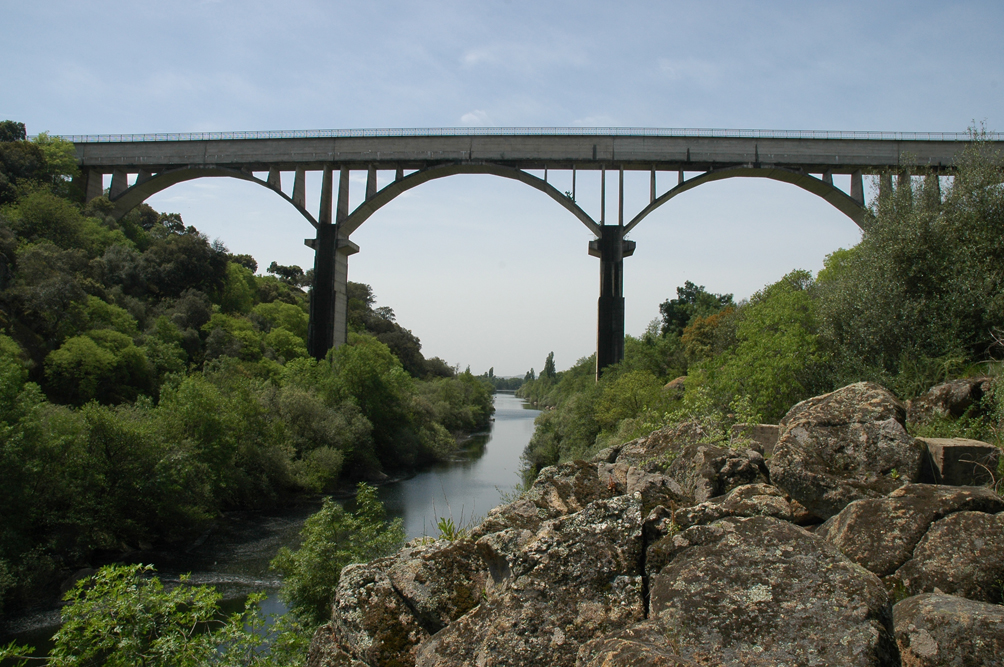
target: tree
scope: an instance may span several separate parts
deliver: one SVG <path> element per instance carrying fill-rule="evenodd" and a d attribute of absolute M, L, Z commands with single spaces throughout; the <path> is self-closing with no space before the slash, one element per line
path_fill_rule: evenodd
<path fill-rule="evenodd" d="M 223 617 L 219 606 L 222 596 L 211 587 L 189 585 L 185 575 L 177 586 L 166 589 L 149 565 L 104 566 L 92 577 L 80 580 L 65 596 L 66 606 L 62 611 L 62 626 L 54 636 L 51 654 L 42 660 L 50 667 L 77 667 L 81 665 L 103 665 L 107 667 L 199 667 L 206 664 L 259 666 L 302 665 L 305 661 L 306 637 L 288 626 L 268 632 L 265 621 L 257 607 L 264 594 L 249 596 L 243 611 Z M 0 650 L 0 659 L 21 659 L 20 666 L 39 659 L 24 657 L 32 648 L 10 644 Z"/>
<path fill-rule="evenodd" d="M 704 286 L 698 286 L 690 281 L 686 281 L 684 287 L 677 287 L 677 298 L 663 302 L 659 307 L 662 315 L 662 335 L 681 335 L 685 327 L 696 317 L 706 317 L 733 305 L 732 294 L 714 294 L 707 292 Z"/>
<path fill-rule="evenodd" d="M 388 554 L 399 548 L 404 540 L 403 522 L 400 518 L 387 523 L 384 507 L 378 499 L 376 489 L 361 482 L 357 487 L 356 510 L 351 513 L 329 498 L 324 498 L 321 510 L 307 519 L 301 532 L 302 544 L 297 551 L 282 547 L 270 566 L 282 574 L 283 580 L 280 596 L 295 614 L 309 626 L 320 625 L 329 619 L 331 603 L 343 568 L 348 564 L 368 561 Z"/>
<path fill-rule="evenodd" d="M 556 372 L 554 360 L 554 354 L 552 350 L 547 356 L 541 376 L 543 378 L 548 378 L 552 379 L 556 377 Z"/>
<path fill-rule="evenodd" d="M 292 286 L 300 286 L 305 285 L 305 275 L 303 269 L 297 265 L 286 266 L 277 264 L 274 260 L 267 269 L 268 273 L 276 276 L 281 280 Z"/>
<path fill-rule="evenodd" d="M 25 141 L 27 137 L 25 123 L 9 120 L 0 121 L 0 142 L 8 142 Z"/>

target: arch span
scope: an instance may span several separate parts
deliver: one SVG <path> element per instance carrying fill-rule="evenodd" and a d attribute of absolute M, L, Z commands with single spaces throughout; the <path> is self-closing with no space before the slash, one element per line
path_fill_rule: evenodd
<path fill-rule="evenodd" d="M 805 173 L 783 168 L 767 168 L 747 166 L 709 171 L 681 183 L 654 200 L 640 212 L 625 226 L 624 233 L 628 233 L 653 211 L 680 194 L 708 182 L 738 177 L 766 178 L 792 184 L 820 197 L 849 217 L 863 230 L 866 219 L 867 208 L 835 186 Z"/>
<path fill-rule="evenodd" d="M 488 174 L 516 180 L 537 189 L 550 197 L 570 212 L 588 228 L 597 237 L 601 236 L 601 227 L 570 198 L 542 179 L 519 169 L 487 163 L 460 163 L 437 166 L 420 170 L 387 185 L 355 209 L 346 219 L 339 223 L 340 235 L 346 237 L 356 230 L 374 213 L 404 192 L 432 180 L 459 174 Z"/>
<path fill-rule="evenodd" d="M 115 206 L 111 214 L 117 220 L 151 196 L 179 183 L 205 177 L 229 177 L 256 183 L 279 195 L 300 212 L 314 228 L 318 227 L 318 223 L 315 217 L 286 194 L 250 173 L 242 170 L 217 167 L 188 167 L 162 172 L 128 188 L 118 197 L 112 201 Z"/>

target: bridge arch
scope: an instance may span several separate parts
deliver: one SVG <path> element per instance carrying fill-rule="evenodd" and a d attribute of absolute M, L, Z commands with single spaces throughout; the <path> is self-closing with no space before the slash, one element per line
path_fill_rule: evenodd
<path fill-rule="evenodd" d="M 456 163 L 436 166 L 423 169 L 410 174 L 387 185 L 361 204 L 339 224 L 340 235 L 347 236 L 357 229 L 378 210 L 406 191 L 433 180 L 460 174 L 487 174 L 515 180 L 530 186 L 544 193 L 570 212 L 588 228 L 597 237 L 601 235 L 600 226 L 580 207 L 572 199 L 544 180 L 520 169 L 486 162 L 482 163 Z"/>
<path fill-rule="evenodd" d="M 738 177 L 766 178 L 795 185 L 823 199 L 864 229 L 868 209 L 861 203 L 830 183 L 803 172 L 783 168 L 769 167 L 742 166 L 712 170 L 686 180 L 654 200 L 625 225 L 624 234 L 628 233 L 652 212 L 675 197 L 704 183 Z"/>
<path fill-rule="evenodd" d="M 256 183 L 279 195 L 295 208 L 314 228 L 318 227 L 318 222 L 312 214 L 279 189 L 243 170 L 218 167 L 188 167 L 162 172 L 129 187 L 113 200 L 114 208 L 111 214 L 117 220 L 150 197 L 176 184 L 205 177 L 228 177 Z"/>

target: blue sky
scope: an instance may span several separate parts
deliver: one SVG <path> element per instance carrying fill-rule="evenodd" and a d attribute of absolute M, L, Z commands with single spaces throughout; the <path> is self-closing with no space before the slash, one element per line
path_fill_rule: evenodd
<path fill-rule="evenodd" d="M 535 2 L 491 0 L 483 2 L 61 2 L 1 0 L 0 5 L 0 117 L 24 121 L 31 133 L 75 134 L 233 130 L 464 126 L 611 126 L 928 131 L 963 131 L 975 121 L 1004 130 L 1004 5 L 998 2 Z M 490 177 L 463 176 L 429 183 L 386 206 L 352 236 L 362 251 L 350 259 L 350 279 L 372 284 L 378 299 L 422 339 L 424 352 L 481 373 L 493 365 L 498 374 L 522 374 L 553 350 L 560 369 L 594 350 L 598 262 L 585 253 L 590 233 L 555 203 L 524 185 Z M 860 238 L 855 225 L 813 195 L 777 182 L 738 179 L 701 186 L 660 209 L 632 232 L 638 251 L 624 263 L 628 333 L 639 334 L 685 279 L 743 298 L 795 268 L 819 270 L 826 254 Z M 263 267 L 273 260 L 310 267 L 313 255 L 301 242 L 311 234 L 307 223 L 266 189 L 223 179 L 206 179 L 173 187 L 149 200 L 159 210 L 172 211 L 237 252 L 250 252 Z M 627 211 L 647 204 L 647 174 L 627 179 Z M 579 199 L 598 214 L 598 184 L 583 176 L 578 183 Z M 362 195 L 362 175 L 353 181 L 353 199 Z"/>

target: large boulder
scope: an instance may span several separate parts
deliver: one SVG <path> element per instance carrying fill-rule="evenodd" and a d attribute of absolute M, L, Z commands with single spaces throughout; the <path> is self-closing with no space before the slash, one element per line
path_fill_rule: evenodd
<path fill-rule="evenodd" d="M 815 534 L 834 544 L 848 557 L 879 576 L 891 575 L 913 555 L 915 548 L 933 523 L 954 512 L 965 511 L 996 513 L 1004 510 L 1004 500 L 988 489 L 980 487 L 948 487 L 924 484 L 909 484 L 894 491 L 885 498 L 859 500 L 851 503 L 817 529 Z"/>
<path fill-rule="evenodd" d="M 799 527 L 769 516 L 743 519 L 726 519 L 707 526 L 697 526 L 667 537 L 648 549 L 647 563 L 653 561 L 654 549 L 663 563 L 650 577 L 649 620 L 632 628 L 596 638 L 580 650 L 579 665 L 627 665 L 616 656 L 629 653 L 649 655 L 634 664 L 671 665 L 835 665 L 898 665 L 888 596 L 881 580 L 846 558 L 836 548 Z"/>
<path fill-rule="evenodd" d="M 683 448 L 670 465 L 666 474 L 678 482 L 686 494 L 693 498 L 697 504 L 725 494 L 736 487 L 749 484 L 765 483 L 769 481 L 769 475 L 763 455 L 753 449 L 735 450 L 725 447 L 702 444 L 692 444 Z"/>
<path fill-rule="evenodd" d="M 672 521 L 680 530 L 696 525 L 709 524 L 726 517 L 742 517 L 771 516 L 785 521 L 796 522 L 800 517 L 797 509 L 793 507 L 791 500 L 784 492 L 769 484 L 759 483 L 736 487 L 724 496 L 714 498 L 696 505 L 678 510 L 673 514 Z"/>
<path fill-rule="evenodd" d="M 604 449 L 594 457 L 594 461 L 616 462 L 638 467 L 644 467 L 648 470 L 665 470 L 675 458 L 686 446 L 709 441 L 712 435 L 698 422 L 683 422 L 676 424 L 671 424 L 652 432 L 648 435 L 628 442 L 622 445 Z"/>
<path fill-rule="evenodd" d="M 957 419 L 967 413 L 974 414 L 981 414 L 983 397 L 992 391 L 993 380 L 988 377 L 978 377 L 953 380 L 936 386 L 921 396 L 908 402 L 907 421 L 913 424 L 920 424 L 942 419 Z"/>
<path fill-rule="evenodd" d="M 1004 603 L 1002 587 L 1004 580 L 1004 513 L 990 514 L 982 512 L 965 511 L 954 513 L 932 524 L 913 552 L 912 557 L 897 570 L 894 577 L 909 595 L 933 592 L 940 592 L 991 603 Z"/>
<path fill-rule="evenodd" d="M 780 423 L 780 437 L 768 464 L 771 481 L 821 519 L 826 519 L 838 513 L 849 503 L 861 499 L 882 497 L 906 483 L 920 481 L 925 453 L 924 447 L 904 430 L 905 406 L 886 389 L 871 383 L 856 383 L 828 394 L 809 399 L 794 406 Z"/>
<path fill-rule="evenodd" d="M 1004 667 L 1004 607 L 944 594 L 924 594 L 905 599 L 896 604 L 893 610 L 895 635 L 901 657 L 903 667 Z"/>
<path fill-rule="evenodd" d="M 510 577 L 501 585 L 487 591 L 481 604 L 422 644 L 415 664 L 425 667 L 473 665 L 572 665 L 581 644 L 637 622 L 645 617 L 642 576 L 641 503 L 637 497 L 625 496 L 593 502 L 582 511 L 545 522 L 512 560 Z"/>

